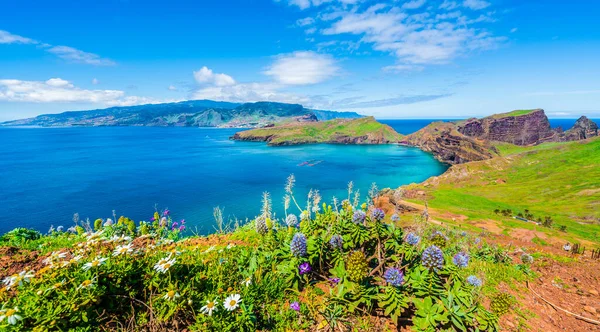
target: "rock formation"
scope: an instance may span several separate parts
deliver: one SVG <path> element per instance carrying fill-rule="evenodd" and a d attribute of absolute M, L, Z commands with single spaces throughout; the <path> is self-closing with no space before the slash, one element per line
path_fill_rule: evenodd
<path fill-rule="evenodd" d="M 594 122 L 589 119 L 585 116 L 581 116 L 576 122 L 572 128 L 564 132 L 564 141 L 571 141 L 587 139 L 593 137 L 599 136 L 598 125 Z"/>

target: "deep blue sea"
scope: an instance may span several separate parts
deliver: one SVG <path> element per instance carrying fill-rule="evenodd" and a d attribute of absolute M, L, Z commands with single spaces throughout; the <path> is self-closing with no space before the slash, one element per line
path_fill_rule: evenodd
<path fill-rule="evenodd" d="M 45 232 L 51 225 L 71 227 L 73 214 L 78 213 L 82 219 L 110 218 L 115 210 L 117 216 L 124 215 L 137 220 L 148 220 L 156 209 L 169 208 L 175 220 L 186 219 L 189 227 L 204 235 L 213 231 L 213 207 L 223 207 L 225 217 L 242 219 L 256 217 L 261 205 L 261 193 L 267 191 L 271 193 L 276 212 L 281 215 L 285 181 L 291 173 L 297 178 L 297 199 L 302 202 L 310 188 L 320 190 L 325 202 L 330 202 L 333 196 L 344 199 L 347 181 L 353 181 L 364 197 L 373 181 L 380 187 L 394 187 L 424 180 L 431 176 L 443 173 L 447 167 L 419 149 L 393 145 L 377 146 L 309 145 L 289 147 L 270 147 L 258 142 L 236 142 L 228 140 L 238 129 L 126 127 L 75 128 L 0 128 L 0 205 L 3 211 L 0 233 L 19 227 L 31 227 Z M 381 120 L 402 134 L 410 134 L 435 120 Z M 552 125 L 570 128 L 576 119 L 552 119 Z M 307 161 L 323 161 L 313 166 L 298 166 Z"/>
<path fill-rule="evenodd" d="M 235 142 L 228 139 L 237 129 L 127 127 L 101 127 L 97 128 L 0 128 L 0 201 L 3 211 L 0 233 L 19 227 L 32 227 L 44 232 L 52 225 L 70 227 L 74 213 L 78 213 L 82 219 L 111 218 L 113 209 L 117 216 L 124 215 L 137 220 L 149 220 L 155 209 L 169 208 L 175 220 L 186 219 L 188 226 L 202 234 L 213 231 L 213 208 L 220 205 L 226 217 L 243 219 L 255 217 L 260 211 L 262 191 L 270 192 L 278 215 L 282 214 L 284 187 L 287 177 L 293 173 L 297 181 L 297 199 L 303 203 L 309 188 L 319 189 L 325 202 L 330 202 L 334 195 L 343 200 L 347 181 L 353 181 L 364 197 L 373 181 L 381 188 L 423 181 L 433 175 L 441 174 L 447 168 L 430 155 L 414 148 L 391 145 L 369 146 L 325 145 L 309 145 L 289 147 L 269 147 L 259 142 Z M 311 167 L 299 165 L 308 160 L 323 161 Z"/>

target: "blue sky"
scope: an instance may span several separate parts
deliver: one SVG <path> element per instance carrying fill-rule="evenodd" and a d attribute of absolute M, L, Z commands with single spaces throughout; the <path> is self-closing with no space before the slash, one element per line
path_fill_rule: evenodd
<path fill-rule="evenodd" d="M 356 0 L 286 0 L 156 1 L 116 0 L 42 1 L 22 0 L 3 3 L 0 13 L 0 121 L 73 110 L 197 99 L 229 100 L 239 102 L 265 100 L 300 103 L 313 108 L 354 111 L 382 118 L 441 118 L 478 116 L 524 108 L 544 108 L 551 117 L 600 116 L 600 22 L 600 1 L 438 0 L 380 1 Z"/>

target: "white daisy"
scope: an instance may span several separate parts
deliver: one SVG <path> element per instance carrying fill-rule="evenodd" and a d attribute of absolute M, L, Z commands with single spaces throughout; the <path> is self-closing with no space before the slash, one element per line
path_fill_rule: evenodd
<path fill-rule="evenodd" d="M 168 271 L 176 262 L 176 261 L 177 260 L 170 255 L 167 257 L 162 259 L 156 264 L 155 264 L 154 268 L 157 272 L 164 273 Z"/>
<path fill-rule="evenodd" d="M 55 262 L 63 259 L 68 255 L 66 254 L 68 253 L 55 251 L 56 252 L 52 252 L 51 255 L 44 260 L 44 263 L 50 265 Z"/>
<path fill-rule="evenodd" d="M 86 263 L 82 268 L 84 270 L 90 270 L 91 268 L 95 268 L 100 266 L 104 264 L 104 262 L 108 260 L 108 258 L 96 257 L 95 259 L 90 262 Z"/>
<path fill-rule="evenodd" d="M 10 325 L 15 325 L 19 321 L 23 319 L 19 314 L 18 316 L 19 309 L 16 307 L 12 309 L 0 309 L 0 322 L 4 322 L 5 318 Z"/>
<path fill-rule="evenodd" d="M 8 277 L 3 280 L 3 282 L 5 285 L 7 290 L 11 290 L 9 289 L 16 285 L 18 286 L 22 286 L 24 282 L 30 282 L 31 279 L 35 276 L 32 271 L 28 271 L 24 270 L 19 273 Z"/>
<path fill-rule="evenodd" d="M 235 247 L 236 245 L 233 243 L 229 243 L 226 248 L 229 249 L 231 249 Z"/>
<path fill-rule="evenodd" d="M 176 299 L 180 297 L 180 296 L 176 291 L 172 290 L 170 291 L 168 291 L 163 297 L 163 299 L 171 301 L 175 301 Z"/>
<path fill-rule="evenodd" d="M 93 288 L 95 287 L 96 278 L 91 279 L 93 280 L 89 280 L 89 279 L 84 281 L 78 286 L 77 290 Z"/>
<path fill-rule="evenodd" d="M 212 312 L 217 310 L 217 301 L 216 299 L 213 301 L 207 300 L 207 304 L 201 308 L 201 312 L 209 315 L 210 317 L 212 314 Z"/>
<path fill-rule="evenodd" d="M 212 251 L 217 247 L 214 246 L 212 246 L 210 247 L 204 251 L 204 253 L 208 253 Z"/>
<path fill-rule="evenodd" d="M 225 308 L 229 311 L 232 311 L 239 307 L 239 304 L 242 302 L 241 297 L 239 294 L 232 294 L 226 298 L 223 304 Z"/>
<path fill-rule="evenodd" d="M 246 286 L 247 287 L 252 284 L 252 278 L 250 277 L 247 278 L 242 281 L 242 284 Z"/>
<path fill-rule="evenodd" d="M 133 252 L 133 248 L 131 243 L 130 243 L 126 245 L 121 245 L 116 247 L 113 253 L 113 256 L 125 255 L 129 254 Z"/>

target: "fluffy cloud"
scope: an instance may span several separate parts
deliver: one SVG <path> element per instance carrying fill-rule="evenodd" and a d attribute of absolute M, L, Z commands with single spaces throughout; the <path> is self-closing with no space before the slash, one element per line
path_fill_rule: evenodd
<path fill-rule="evenodd" d="M 457 57 L 476 51 L 491 49 L 497 46 L 504 38 L 494 36 L 482 29 L 470 25 L 476 23 L 494 21 L 489 15 L 480 15 L 475 18 L 470 18 L 459 12 L 442 13 L 435 16 L 427 11 L 407 13 L 403 8 L 380 4 L 361 10 L 355 7 L 350 10 L 334 10 L 321 16 L 327 26 L 323 31 L 324 35 L 337 36 L 342 39 L 349 35 L 359 36 L 361 43 L 370 44 L 374 50 L 388 52 L 396 57 L 398 65 L 410 66 L 446 63 Z M 441 5 L 448 10 L 456 7 L 454 2 L 445 2 Z M 484 5 L 468 1 L 465 5 L 480 7 Z"/>
<path fill-rule="evenodd" d="M 15 35 L 3 30 L 0 30 L 0 44 L 10 44 L 14 43 L 25 44 L 37 44 L 38 42 L 34 40 L 24 37 L 17 35 Z"/>
<path fill-rule="evenodd" d="M 213 73 L 213 71 L 205 66 L 200 69 L 200 70 L 193 72 L 194 77 L 196 81 L 201 84 L 205 84 L 214 85 L 220 87 L 235 85 L 236 83 L 234 79 L 230 76 L 222 73 L 218 74 Z"/>
<path fill-rule="evenodd" d="M 161 101 L 150 98 L 131 96 L 125 96 L 125 92 L 118 90 L 90 90 L 78 88 L 68 81 L 60 78 L 52 78 L 46 81 L 27 81 L 12 79 L 4 79 L 0 80 L 0 101 L 17 102 L 48 103 L 56 103 L 61 102 L 65 103 L 74 102 L 95 103 L 110 106 L 120 106 L 150 103 L 157 103 Z"/>
<path fill-rule="evenodd" d="M 356 4 L 365 0 L 284 0 L 282 1 L 287 3 L 291 6 L 297 6 L 299 9 L 303 10 L 307 9 L 311 7 L 317 7 L 329 3 L 333 4 L 350 5 Z M 275 2 L 280 2 L 281 0 L 275 0 Z"/>
<path fill-rule="evenodd" d="M 403 9 L 416 9 L 421 7 L 425 4 L 426 0 L 414 0 L 404 3 L 402 6 Z"/>
<path fill-rule="evenodd" d="M 301 51 L 282 55 L 277 57 L 275 62 L 263 73 L 270 76 L 278 83 L 286 85 L 303 85 L 320 83 L 336 75 L 339 70 L 335 60 L 331 56 L 320 54 L 314 52 Z"/>
<path fill-rule="evenodd" d="M 81 63 L 100 66 L 109 66 L 116 64 L 111 60 L 103 58 L 95 54 L 82 51 L 71 47 L 65 46 L 54 46 L 47 49 L 47 52 L 57 55 L 60 58 L 73 62 L 77 63 Z"/>

